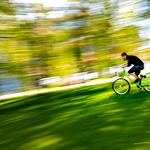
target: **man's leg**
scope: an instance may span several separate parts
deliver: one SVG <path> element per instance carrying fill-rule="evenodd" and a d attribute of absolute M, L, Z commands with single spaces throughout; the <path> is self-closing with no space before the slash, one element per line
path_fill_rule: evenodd
<path fill-rule="evenodd" d="M 138 69 L 135 71 L 135 75 L 139 78 L 140 78 L 139 75 L 141 71 L 142 70 Z"/>
<path fill-rule="evenodd" d="M 129 73 L 129 74 L 137 79 L 139 79 L 139 77 L 134 73 Z"/>
<path fill-rule="evenodd" d="M 127 72 L 132 76 L 136 78 L 135 84 L 136 83 L 136 81 L 137 83 L 140 78 L 138 76 L 140 72 L 139 68 L 138 70 L 136 66 L 133 67 Z M 134 72 L 135 72 L 135 73 L 134 74 Z"/>

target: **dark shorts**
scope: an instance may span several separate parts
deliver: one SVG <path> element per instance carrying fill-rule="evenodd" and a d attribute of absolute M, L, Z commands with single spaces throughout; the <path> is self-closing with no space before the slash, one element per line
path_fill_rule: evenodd
<path fill-rule="evenodd" d="M 134 71 L 137 76 L 141 73 L 139 72 L 144 69 L 144 65 L 135 65 L 135 66 L 131 68 L 128 72 L 129 73 L 134 73 Z"/>

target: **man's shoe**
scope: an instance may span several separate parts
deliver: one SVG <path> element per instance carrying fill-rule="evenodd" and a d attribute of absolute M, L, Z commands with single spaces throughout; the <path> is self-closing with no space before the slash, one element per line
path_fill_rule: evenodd
<path fill-rule="evenodd" d="M 140 79 L 136 79 L 133 83 L 137 83 Z"/>

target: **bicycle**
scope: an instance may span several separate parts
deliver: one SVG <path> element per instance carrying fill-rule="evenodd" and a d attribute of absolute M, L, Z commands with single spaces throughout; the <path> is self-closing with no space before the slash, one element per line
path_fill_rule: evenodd
<path fill-rule="evenodd" d="M 132 81 L 128 76 L 126 73 L 125 68 L 123 68 L 123 71 L 121 75 L 118 74 L 120 73 L 116 73 L 117 76 L 119 77 L 121 78 L 119 78 L 113 82 L 112 87 L 115 93 L 119 95 L 127 94 L 130 90 L 131 89 L 131 85 L 129 81 L 126 78 L 130 79 Z M 150 92 L 150 73 L 145 74 L 147 75 L 140 75 L 140 79 L 136 84 L 135 82 L 136 86 L 140 89 L 144 89 L 146 92 Z"/>

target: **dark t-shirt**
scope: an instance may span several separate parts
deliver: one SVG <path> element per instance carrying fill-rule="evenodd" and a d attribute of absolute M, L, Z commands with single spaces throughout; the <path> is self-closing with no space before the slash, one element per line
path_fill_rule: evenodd
<path fill-rule="evenodd" d="M 127 56 L 128 63 L 128 67 L 132 65 L 131 64 L 135 65 L 133 66 L 138 65 L 144 65 L 144 64 L 138 57 L 130 55 Z"/>

